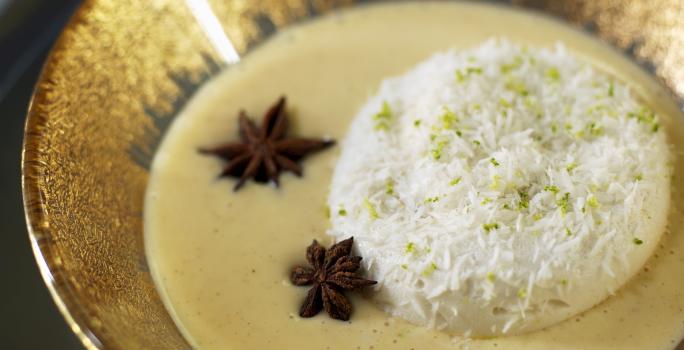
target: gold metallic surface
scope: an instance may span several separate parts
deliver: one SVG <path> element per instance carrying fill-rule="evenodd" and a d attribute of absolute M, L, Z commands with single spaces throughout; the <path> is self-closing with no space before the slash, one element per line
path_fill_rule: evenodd
<path fill-rule="evenodd" d="M 53 50 L 37 86 L 27 121 L 23 163 L 23 186 L 27 220 L 34 251 L 48 287 L 71 326 L 88 348 L 127 349 L 189 349 L 165 310 L 151 280 L 143 250 L 142 222 L 143 200 L 147 179 L 147 166 L 165 128 L 196 86 L 218 71 L 220 59 L 184 0 L 90 0 L 85 3 L 71 21 Z M 535 8 L 580 25 L 637 58 L 680 98 L 684 96 L 684 0 L 586 0 L 570 1 L 513 0 L 515 6 Z M 357 1 L 350 0 L 209 0 L 210 5 L 238 53 L 243 54 L 278 28 Z"/>

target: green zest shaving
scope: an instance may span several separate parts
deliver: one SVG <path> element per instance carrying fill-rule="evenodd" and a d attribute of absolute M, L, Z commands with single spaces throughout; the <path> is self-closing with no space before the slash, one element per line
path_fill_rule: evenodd
<path fill-rule="evenodd" d="M 544 187 L 544 191 L 553 192 L 551 193 L 557 194 L 559 192 L 559 188 L 557 186 L 553 185 L 548 185 Z"/>
<path fill-rule="evenodd" d="M 376 219 L 380 217 L 379 216 L 375 208 L 370 201 L 366 198 L 365 198 L 363 202 L 364 205 L 368 211 L 372 219 Z"/>
<path fill-rule="evenodd" d="M 381 110 L 372 117 L 375 122 L 375 130 L 389 130 L 390 124 L 392 117 L 392 112 L 389 104 L 385 101 L 382 106 Z"/>
<path fill-rule="evenodd" d="M 526 298 L 527 294 L 527 290 L 525 288 L 521 288 L 518 292 L 517 294 L 520 299 L 522 299 Z"/>
<path fill-rule="evenodd" d="M 483 224 L 483 229 L 488 233 L 492 230 L 499 229 L 499 224 L 497 223 L 489 223 L 487 224 Z"/>
<path fill-rule="evenodd" d="M 438 202 L 440 198 L 438 197 L 440 196 L 433 196 L 435 197 L 430 197 L 425 199 L 424 202 L 425 204 L 434 203 Z"/>
<path fill-rule="evenodd" d="M 450 181 L 450 186 L 454 186 L 458 184 L 462 179 L 462 177 L 458 177 Z"/>
<path fill-rule="evenodd" d="M 642 123 L 650 126 L 652 132 L 657 132 L 659 129 L 659 124 L 655 115 L 653 111 L 643 106 L 639 111 L 635 112 L 631 112 L 626 115 L 630 118 L 636 119 L 640 123 Z"/>
<path fill-rule="evenodd" d="M 499 100 L 499 105 L 504 108 L 508 108 L 512 107 L 512 104 L 507 100 L 505 98 L 501 97 Z"/>
<path fill-rule="evenodd" d="M 386 191 L 385 189 L 386 194 L 390 195 L 394 194 L 393 181 L 389 179 L 386 185 Z"/>
<path fill-rule="evenodd" d="M 498 175 L 494 175 L 492 178 L 492 182 L 489 187 L 494 190 L 498 189 L 500 185 L 500 183 L 501 177 Z"/>
<path fill-rule="evenodd" d="M 504 64 L 500 66 L 501 73 L 506 74 L 507 74 L 518 68 L 522 65 L 523 61 L 523 60 L 521 56 L 516 56 L 513 62 L 508 64 Z"/>
<path fill-rule="evenodd" d="M 545 73 L 546 76 L 550 81 L 555 82 L 559 82 L 561 77 L 560 74 L 560 73 L 557 68 L 553 67 L 547 69 Z"/>
<path fill-rule="evenodd" d="M 587 129 L 591 135 L 596 136 L 600 136 L 604 134 L 604 128 L 600 126 L 599 126 L 594 122 L 592 122 L 587 125 Z"/>
<path fill-rule="evenodd" d="M 418 119 L 414 120 L 414 124 L 413 122 L 414 127 L 419 127 L 421 125 L 422 121 L 421 119 Z"/>
<path fill-rule="evenodd" d="M 522 82 L 511 79 L 510 79 L 506 82 L 505 87 L 506 89 L 517 94 L 521 96 L 526 96 L 530 93 L 529 92 L 526 86 Z"/>
<path fill-rule="evenodd" d="M 422 275 L 426 277 L 431 275 L 437 268 L 437 265 L 433 262 L 423 271 Z"/>
<path fill-rule="evenodd" d="M 409 242 L 406 246 L 405 251 L 407 253 L 411 253 L 415 252 L 415 244 L 413 242 Z"/>
<path fill-rule="evenodd" d="M 434 160 L 438 160 L 441 158 L 444 148 L 448 143 L 448 141 L 444 140 L 438 141 L 435 148 L 431 150 L 431 154 Z"/>
<path fill-rule="evenodd" d="M 490 158 L 490 163 L 497 167 L 501 165 L 500 164 L 495 158 Z"/>
<path fill-rule="evenodd" d="M 347 211 L 346 210 L 343 206 L 344 205 L 340 205 L 338 211 L 338 215 L 341 216 L 345 216 L 347 215 Z"/>
<path fill-rule="evenodd" d="M 595 196 L 591 196 L 587 201 L 587 203 L 590 207 L 594 208 L 598 208 L 599 207 L 599 203 L 596 197 Z"/>
<path fill-rule="evenodd" d="M 560 199 L 556 200 L 556 203 L 562 214 L 566 214 L 568 212 L 569 206 L 569 197 L 570 195 L 567 191 Z"/>
<path fill-rule="evenodd" d="M 518 189 L 519 200 L 518 203 L 518 210 L 528 209 L 529 205 L 529 196 L 527 192 L 523 189 Z"/>
<path fill-rule="evenodd" d="M 494 282 L 495 280 L 495 274 L 492 272 L 488 272 L 486 276 L 487 280 L 490 282 Z"/>
<path fill-rule="evenodd" d="M 614 85 L 613 81 L 610 81 L 608 89 L 608 95 L 609 97 L 613 97 L 614 95 Z"/>
<path fill-rule="evenodd" d="M 445 129 L 449 130 L 453 128 L 458 121 L 458 118 L 453 111 L 448 108 L 449 107 L 444 106 L 443 108 L 444 112 L 443 113 L 439 118 L 442 123 L 442 124 L 443 129 Z"/>
<path fill-rule="evenodd" d="M 482 68 L 478 67 L 469 67 L 465 69 L 458 69 L 455 71 L 456 81 L 460 83 L 464 82 L 469 76 L 476 74 L 482 74 Z"/>
<path fill-rule="evenodd" d="M 643 243 L 643 241 L 642 240 L 638 238 L 634 238 L 633 241 L 634 244 L 637 245 L 642 245 Z"/>

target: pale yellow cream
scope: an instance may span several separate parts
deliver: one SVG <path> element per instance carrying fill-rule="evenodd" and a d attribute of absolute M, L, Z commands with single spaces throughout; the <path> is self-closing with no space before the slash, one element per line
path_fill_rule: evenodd
<path fill-rule="evenodd" d="M 684 168 L 681 157 L 684 146 L 684 123 L 675 103 L 649 76 L 611 49 L 561 24 L 534 15 L 491 6 L 459 3 L 408 4 L 375 6 L 334 15 L 283 32 L 213 80 L 194 97 L 172 126 L 153 164 L 145 211 L 146 250 L 157 286 L 180 329 L 197 349 L 453 349 L 461 347 L 472 349 L 672 349 L 684 334 L 684 202 L 678 190 L 684 188 Z M 673 200 L 669 223 L 670 232 L 665 235 L 659 248 L 640 274 L 608 300 L 585 313 L 541 331 L 513 337 L 472 340 L 415 326 L 389 317 L 364 297 L 351 296 L 355 308 L 351 322 L 336 322 L 323 313 L 312 319 L 302 319 L 296 314 L 307 289 L 289 284 L 289 268 L 304 261 L 305 247 L 315 238 L 328 244 L 325 202 L 337 150 L 326 151 L 304 161 L 305 178 L 284 175 L 280 190 L 250 182 L 241 192 L 232 192 L 233 180 L 217 179 L 222 163 L 217 159 L 198 154 L 198 148 L 236 139 L 236 114 L 242 107 L 257 119 L 280 94 L 288 95 L 293 135 L 343 137 L 351 118 L 384 77 L 399 74 L 436 51 L 475 45 L 493 35 L 532 45 L 550 45 L 560 39 L 575 53 L 634 86 L 646 102 L 661 115 L 675 152 Z"/>

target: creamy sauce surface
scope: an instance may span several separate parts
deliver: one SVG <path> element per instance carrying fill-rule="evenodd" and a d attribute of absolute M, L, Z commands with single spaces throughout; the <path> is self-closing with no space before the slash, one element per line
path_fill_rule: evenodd
<path fill-rule="evenodd" d="M 249 54 L 243 62 L 231 67 L 201 89 L 173 124 L 154 161 L 146 200 L 145 225 L 147 257 L 160 293 L 182 332 L 197 349 L 266 349 L 278 347 L 297 349 L 555 349 L 673 349 L 684 333 L 684 210 L 680 191 L 684 185 L 684 120 L 670 97 L 646 74 L 616 52 L 562 24 L 530 14 L 492 6 L 461 3 L 383 4 L 340 13 L 286 30 Z M 312 319 L 302 319 L 296 314 L 308 288 L 291 286 L 288 273 L 293 265 L 305 263 L 305 249 L 313 238 L 331 244 L 325 232 L 328 227 L 325 204 L 337 150 L 325 151 L 305 160 L 302 180 L 289 174 L 282 176 L 280 189 L 251 182 L 236 194 L 231 190 L 235 180 L 217 179 L 223 164 L 218 159 L 199 155 L 197 149 L 237 139 L 236 113 L 243 108 L 259 122 L 266 109 L 283 93 L 289 98 L 290 135 L 343 138 L 351 119 L 383 78 L 401 73 L 437 51 L 474 46 L 492 36 L 503 36 L 523 44 L 547 46 L 562 40 L 571 51 L 631 85 L 662 118 L 674 151 L 673 199 L 668 231 L 642 272 L 612 297 L 586 312 L 541 331 L 513 337 L 472 340 L 412 325 L 402 320 L 389 317 L 367 298 L 351 295 L 354 311 L 350 322 L 338 322 L 323 313 Z"/>

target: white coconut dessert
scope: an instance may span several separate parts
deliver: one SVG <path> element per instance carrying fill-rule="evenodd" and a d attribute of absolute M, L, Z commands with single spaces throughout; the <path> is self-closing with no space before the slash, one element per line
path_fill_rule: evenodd
<path fill-rule="evenodd" d="M 328 233 L 339 240 L 353 236 L 370 278 L 379 282 L 374 298 L 390 314 L 424 326 L 472 336 L 516 334 L 546 327 L 592 307 L 612 294 L 641 268 L 655 248 L 665 228 L 670 196 L 669 150 L 655 114 L 640 102 L 630 87 L 573 56 L 561 44 L 551 49 L 526 48 L 504 40 L 491 40 L 472 50 L 439 52 L 402 76 L 385 80 L 353 121 L 334 172 L 329 199 L 332 227 Z"/>

